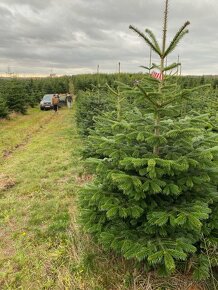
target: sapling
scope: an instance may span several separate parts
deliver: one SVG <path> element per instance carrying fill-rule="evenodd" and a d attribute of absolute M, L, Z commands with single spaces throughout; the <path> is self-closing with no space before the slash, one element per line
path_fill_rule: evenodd
<path fill-rule="evenodd" d="M 162 47 L 160 46 L 151 30 L 146 29 L 144 34 L 134 27 L 130 26 L 150 47 L 160 57 L 160 64 L 154 66 L 160 73 L 160 80 L 147 75 L 133 86 L 119 84 L 119 93 L 129 98 L 134 96 L 135 108 L 130 110 L 122 107 L 122 114 L 117 115 L 117 119 L 112 121 L 101 120 L 96 127 L 97 133 L 92 138 L 95 158 L 90 160 L 95 166 L 95 181 L 87 186 L 82 190 L 80 198 L 81 208 L 81 217 L 85 227 L 105 248 L 112 249 L 128 259 L 135 259 L 142 262 L 147 270 L 156 269 L 160 275 L 172 274 L 177 268 L 187 269 L 187 262 L 194 261 L 189 269 L 194 272 L 196 278 L 201 279 L 209 275 L 210 264 L 204 246 L 206 241 L 217 238 L 217 184 L 218 136 L 213 131 L 207 114 L 203 115 L 193 110 L 185 115 L 181 115 L 181 105 L 183 101 L 192 102 L 192 93 L 200 88 L 186 89 L 181 89 L 177 82 L 165 73 L 177 67 L 179 63 L 174 63 L 166 66 L 165 58 L 174 50 L 187 31 L 188 21 L 180 28 L 168 46 L 166 40 L 167 32 L 168 0 L 165 4 Z M 200 267 L 200 262 L 204 260 L 204 268 Z M 108 123 L 104 133 L 104 122 Z"/>

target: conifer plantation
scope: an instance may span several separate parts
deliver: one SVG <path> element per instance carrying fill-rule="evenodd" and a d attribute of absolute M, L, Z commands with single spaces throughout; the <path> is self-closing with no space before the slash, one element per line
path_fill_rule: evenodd
<path fill-rule="evenodd" d="M 213 103 L 213 96 L 210 95 L 211 102 L 201 96 L 203 91 L 205 96 L 211 94 L 211 89 L 206 85 L 189 88 L 182 87 L 179 78 L 172 76 L 172 72 L 177 69 L 178 63 L 166 64 L 166 60 L 188 32 L 189 21 L 185 22 L 177 32 L 169 44 L 167 40 L 168 0 L 165 3 L 162 40 L 160 44 L 152 31 L 148 28 L 143 33 L 131 24 L 130 29 L 145 42 L 159 58 L 160 62 L 152 65 L 154 69 L 159 72 L 160 79 L 153 78 L 148 74 L 131 84 L 118 81 L 114 87 L 107 85 L 107 89 L 113 101 L 113 109 L 94 118 L 95 124 L 92 124 L 85 153 L 87 166 L 94 176 L 94 181 L 83 188 L 80 194 L 81 219 L 86 231 L 92 234 L 94 239 L 106 249 L 111 250 L 128 259 L 132 259 L 141 265 L 145 271 L 157 271 L 159 275 L 170 275 L 176 271 L 192 274 L 195 279 L 200 280 L 208 278 L 212 273 L 212 268 L 218 265 L 217 252 L 218 230 L 218 194 L 217 189 L 218 177 L 218 144 L 216 107 Z"/>
<path fill-rule="evenodd" d="M 29 107 L 39 106 L 38 105 L 44 94 L 51 94 L 55 92 L 66 93 L 69 89 L 68 84 L 70 79 L 66 77 L 56 78 L 52 78 L 48 77 L 48 78 L 27 79 L 11 78 L 0 78 L 0 119 L 3 118 L 8 117 L 9 114 L 13 112 L 24 114 L 26 114 Z"/>

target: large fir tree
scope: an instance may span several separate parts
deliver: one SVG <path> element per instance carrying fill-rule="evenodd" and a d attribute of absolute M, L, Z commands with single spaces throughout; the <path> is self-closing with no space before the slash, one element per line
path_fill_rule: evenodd
<path fill-rule="evenodd" d="M 146 29 L 144 34 L 134 27 L 130 26 L 151 48 L 160 58 L 160 65 L 154 64 L 163 76 L 162 80 L 155 79 L 147 74 L 142 81 L 135 83 L 134 87 L 120 84 L 120 93 L 124 96 L 134 98 L 136 106 L 131 112 L 124 112 L 123 117 L 119 114 L 117 118 L 101 120 L 96 124 L 96 134 L 91 135 L 92 155 L 96 157 L 88 160 L 95 165 L 95 181 L 82 190 L 80 199 L 82 211 L 81 215 L 85 228 L 95 236 L 97 240 L 107 248 L 122 254 L 126 258 L 136 259 L 143 262 L 147 269 L 156 269 L 162 274 L 171 274 L 179 264 L 188 270 L 193 269 L 196 278 L 202 278 L 208 276 L 211 265 L 217 261 L 208 259 L 208 245 L 217 243 L 218 216 L 217 211 L 217 185 L 218 141 L 217 134 L 213 132 L 207 113 L 202 115 L 191 107 L 189 112 L 181 113 L 182 101 L 195 102 L 191 98 L 194 89 L 182 89 L 165 73 L 179 64 L 165 65 L 165 59 L 175 48 L 187 31 L 188 21 L 178 31 L 168 47 L 166 41 L 168 5 L 168 0 L 166 0 L 162 46 L 160 46 L 151 30 Z"/>

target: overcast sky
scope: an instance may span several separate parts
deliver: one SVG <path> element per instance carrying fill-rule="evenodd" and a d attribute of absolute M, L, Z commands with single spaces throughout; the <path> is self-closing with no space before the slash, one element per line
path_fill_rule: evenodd
<path fill-rule="evenodd" d="M 137 72 L 141 71 L 140 65 L 148 65 L 149 59 L 149 49 L 142 40 L 134 32 L 129 29 L 130 24 L 135 26 L 142 31 L 146 28 L 150 28 L 161 41 L 163 16 L 164 0 L 0 0 L 0 72 L 12 71 L 16 73 L 37 73 L 48 74 L 52 72 L 59 74 L 71 74 L 95 72 L 98 64 L 101 72 L 114 72 L 118 70 L 118 62 L 121 62 L 121 71 Z M 189 32 L 167 62 L 176 61 L 179 53 L 181 61 L 183 74 L 218 74 L 218 0 L 170 0 L 168 31 L 167 38 L 169 42 L 178 29 L 188 19 L 191 23 Z M 154 56 L 152 61 L 156 61 Z"/>

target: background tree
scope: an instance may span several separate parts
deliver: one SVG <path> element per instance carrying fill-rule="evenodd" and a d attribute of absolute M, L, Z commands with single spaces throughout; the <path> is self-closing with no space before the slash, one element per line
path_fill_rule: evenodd
<path fill-rule="evenodd" d="M 23 114 L 25 114 L 28 106 L 27 95 L 24 83 L 17 80 L 12 80 L 8 82 L 7 82 L 5 86 L 4 87 L 4 91 L 3 93 L 6 100 L 7 105 L 10 111 L 19 112 Z"/>
<path fill-rule="evenodd" d="M 3 96 L 0 94 L 0 118 L 4 118 L 8 116 L 8 108 L 5 100 Z"/>

